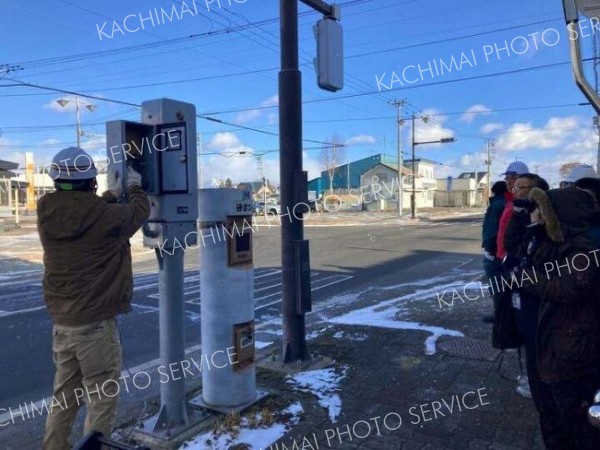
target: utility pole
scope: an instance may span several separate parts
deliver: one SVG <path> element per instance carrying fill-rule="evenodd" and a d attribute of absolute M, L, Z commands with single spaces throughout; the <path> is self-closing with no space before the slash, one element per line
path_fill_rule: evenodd
<path fill-rule="evenodd" d="M 412 160 L 412 182 L 411 205 L 411 218 L 414 219 L 416 218 L 416 183 L 415 148 L 418 145 L 422 145 L 438 143 L 451 143 L 456 141 L 453 137 L 442 138 L 437 140 L 417 142 L 415 140 L 415 119 L 417 116 L 413 115 L 411 116 L 412 126 L 411 146 Z M 425 115 L 418 116 L 426 124 L 430 118 Z"/>
<path fill-rule="evenodd" d="M 285 218 L 281 223 L 283 343 L 282 363 L 287 364 L 311 359 L 305 337 L 305 313 L 312 310 L 310 277 L 309 241 L 304 239 L 302 217 L 298 218 L 294 213 L 296 205 L 302 202 L 307 203 L 307 172 L 302 171 L 302 98 L 301 94 L 302 82 L 298 59 L 298 0 L 280 0 L 280 26 L 281 68 L 278 75 L 280 147 L 281 211 Z M 340 32 L 339 24 L 334 23 L 339 17 L 339 7 L 329 5 L 320 0 L 300 0 L 305 4 L 325 15 L 325 20 L 320 22 L 321 30 L 327 33 L 327 28 L 330 24 Z M 327 54 L 327 46 L 319 48 L 320 41 L 318 38 L 318 63 L 329 64 L 335 74 L 340 76 L 340 67 L 335 65 L 335 58 L 341 56 L 336 63 L 343 61 L 343 52 L 336 50 L 335 54 Z M 334 81 L 326 79 L 329 72 L 318 70 L 319 85 L 323 87 L 329 83 L 330 90 L 341 89 L 341 82 L 338 77 Z"/>
<path fill-rule="evenodd" d="M 83 134 L 81 130 L 80 115 L 80 104 L 79 97 L 75 96 L 76 121 L 76 132 L 77 136 L 76 137 L 77 147 L 80 148 L 80 139 Z M 67 100 L 63 98 L 56 101 L 61 107 L 66 107 L 67 104 L 71 102 L 71 100 Z M 91 112 L 95 111 L 96 105 L 88 103 L 83 103 L 82 105 Z"/>
<path fill-rule="evenodd" d="M 492 159 L 494 151 L 495 141 L 492 139 L 487 139 L 487 159 L 484 161 L 487 166 L 487 197 L 491 196 L 491 175 Z"/>
<path fill-rule="evenodd" d="M 397 203 L 398 217 L 402 217 L 403 205 L 403 179 L 402 175 L 403 161 L 403 157 L 401 145 L 401 129 L 403 122 L 401 119 L 401 108 L 409 102 L 404 99 L 400 100 L 394 99 L 394 101 L 387 102 L 396 108 L 397 114 L 397 150 L 398 172 L 398 199 Z"/>
<path fill-rule="evenodd" d="M 260 155 L 256 156 L 257 161 L 257 165 L 258 171 L 262 181 L 263 195 L 263 214 L 266 218 L 267 213 L 266 202 L 266 180 L 264 176 L 263 159 L 262 160 L 263 155 Z"/>
<path fill-rule="evenodd" d="M 202 163 L 202 138 L 200 133 L 196 133 L 196 143 L 198 150 L 198 188 L 202 190 L 202 167 L 201 169 Z"/>
<path fill-rule="evenodd" d="M 416 185 L 415 162 L 415 115 L 413 114 L 411 118 L 412 124 L 411 143 L 411 147 L 412 169 L 411 167 L 412 175 L 412 181 L 411 204 L 411 218 L 414 219 L 416 218 L 416 199 L 415 195 Z"/>

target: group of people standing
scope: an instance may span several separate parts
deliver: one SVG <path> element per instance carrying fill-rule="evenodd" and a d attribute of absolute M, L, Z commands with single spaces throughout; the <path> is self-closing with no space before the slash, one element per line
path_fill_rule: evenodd
<path fill-rule="evenodd" d="M 489 279 L 501 277 L 512 282 L 502 285 L 512 287 L 493 294 L 494 316 L 484 317 L 485 321 L 493 324 L 494 346 L 503 349 L 524 348 L 527 375 L 518 377 L 517 393 L 533 400 L 539 415 L 541 432 L 546 448 L 551 450 L 600 449 L 600 432 L 588 420 L 587 409 L 592 404 L 595 392 L 600 389 L 600 268 L 598 262 L 600 243 L 600 180 L 591 166 L 577 165 L 558 189 L 550 189 L 548 183 L 538 175 L 531 173 L 523 162 L 515 161 L 509 165 L 504 175 L 506 180 L 494 184 L 483 227 L 484 270 Z"/>

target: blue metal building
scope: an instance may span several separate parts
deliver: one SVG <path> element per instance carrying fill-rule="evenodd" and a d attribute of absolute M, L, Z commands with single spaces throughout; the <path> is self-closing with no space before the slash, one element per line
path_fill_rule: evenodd
<path fill-rule="evenodd" d="M 333 189 L 356 189 L 360 188 L 361 182 L 361 175 L 380 163 L 387 164 L 397 165 L 397 159 L 383 154 L 378 154 L 352 162 L 337 167 L 333 179 Z M 321 196 L 323 192 L 329 189 L 329 175 L 327 171 L 321 171 L 321 177 L 308 181 L 308 191 L 316 191 L 317 198 Z"/>

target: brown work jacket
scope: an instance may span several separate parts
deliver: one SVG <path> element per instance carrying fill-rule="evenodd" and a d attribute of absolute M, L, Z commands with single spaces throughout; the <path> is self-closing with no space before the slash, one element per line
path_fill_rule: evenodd
<path fill-rule="evenodd" d="M 115 202 L 115 197 L 108 191 L 100 197 L 91 192 L 69 191 L 59 191 L 45 195 L 38 201 L 38 231 L 43 249 L 44 273 L 42 285 L 46 304 L 55 324 L 61 325 L 76 326 L 112 318 L 118 314 L 130 311 L 133 292 L 132 262 L 129 240 L 148 218 L 150 211 L 148 198 L 139 186 L 131 186 L 128 191 L 130 202 L 122 204 Z"/>

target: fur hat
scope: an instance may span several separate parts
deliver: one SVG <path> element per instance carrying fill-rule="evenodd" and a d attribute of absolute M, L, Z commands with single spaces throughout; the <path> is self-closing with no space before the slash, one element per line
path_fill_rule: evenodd
<path fill-rule="evenodd" d="M 581 190 L 574 188 L 552 189 L 547 192 L 535 187 L 530 190 L 529 198 L 538 205 L 541 214 L 543 218 L 546 231 L 551 239 L 555 242 L 561 243 L 565 241 L 565 236 L 572 237 L 586 232 L 590 224 L 591 219 L 594 213 L 594 202 L 591 195 Z"/>

